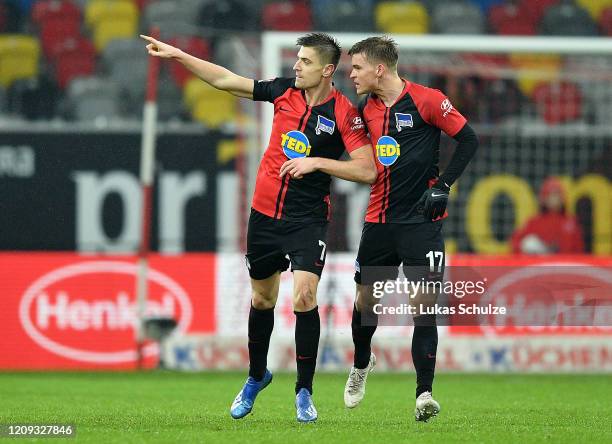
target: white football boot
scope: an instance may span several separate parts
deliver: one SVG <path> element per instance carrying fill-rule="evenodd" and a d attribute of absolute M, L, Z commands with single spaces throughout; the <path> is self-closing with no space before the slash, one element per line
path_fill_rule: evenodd
<path fill-rule="evenodd" d="M 368 375 L 372 371 L 376 364 L 376 358 L 373 352 L 371 353 L 369 362 L 366 368 L 362 369 L 358 369 L 353 366 L 350 371 L 348 379 L 345 386 L 344 397 L 345 406 L 349 408 L 355 408 L 361 401 L 365 394 L 365 387 Z"/>
<path fill-rule="evenodd" d="M 440 407 L 439 403 L 432 398 L 431 392 L 423 392 L 416 400 L 415 417 L 416 421 L 427 422 L 431 418 L 436 416 L 440 411 Z"/>

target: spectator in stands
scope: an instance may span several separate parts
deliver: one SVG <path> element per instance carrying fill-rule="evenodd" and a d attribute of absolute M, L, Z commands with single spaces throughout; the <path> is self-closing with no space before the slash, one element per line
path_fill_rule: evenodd
<path fill-rule="evenodd" d="M 562 184 L 558 179 L 550 177 L 543 184 L 539 192 L 540 213 L 528 220 L 525 225 L 514 233 L 511 240 L 513 252 L 527 254 L 568 254 L 584 252 L 584 243 L 582 230 L 576 218 L 566 213 L 566 196 Z"/>

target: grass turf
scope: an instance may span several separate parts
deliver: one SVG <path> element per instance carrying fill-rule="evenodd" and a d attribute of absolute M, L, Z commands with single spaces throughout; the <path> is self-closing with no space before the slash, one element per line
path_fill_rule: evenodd
<path fill-rule="evenodd" d="M 252 414 L 241 420 L 231 420 L 229 406 L 245 379 L 244 373 L 207 373 L 189 374 L 169 372 L 130 373 L 0 373 L 0 423 L 71 423 L 77 426 L 76 439 L 65 440 L 71 442 L 121 443 L 138 442 L 180 443 L 187 442 L 218 443 L 379 443 L 409 442 L 413 443 L 486 442 L 504 443 L 515 442 L 612 442 L 612 377 L 605 375 L 478 375 L 444 374 L 436 376 L 435 396 L 443 408 L 440 416 L 425 424 L 413 421 L 414 397 L 413 375 L 372 373 L 368 381 L 368 392 L 362 404 L 352 411 L 344 408 L 342 395 L 346 374 L 317 374 L 315 381 L 315 403 L 320 415 L 317 424 L 297 424 L 293 402 L 294 374 L 276 374 L 273 383 L 259 396 Z"/>

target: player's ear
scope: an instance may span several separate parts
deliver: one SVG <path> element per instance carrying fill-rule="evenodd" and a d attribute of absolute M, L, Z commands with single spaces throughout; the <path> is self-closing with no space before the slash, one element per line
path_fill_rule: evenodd
<path fill-rule="evenodd" d="M 335 70 L 335 66 L 332 64 L 328 64 L 324 66 L 323 71 L 323 77 L 328 78 L 332 76 Z"/>
<path fill-rule="evenodd" d="M 385 65 L 383 64 L 378 64 L 376 67 L 376 75 L 378 78 L 382 77 L 386 69 Z"/>

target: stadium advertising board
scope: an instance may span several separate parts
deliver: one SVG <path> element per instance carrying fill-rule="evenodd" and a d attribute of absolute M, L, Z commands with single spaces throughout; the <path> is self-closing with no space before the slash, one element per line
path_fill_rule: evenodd
<path fill-rule="evenodd" d="M 139 184 L 140 134 L 103 132 L 67 133 L 56 132 L 22 133 L 3 133 L 0 139 L 0 200 L 2 207 L 0 214 L 0 250 L 32 250 L 122 252 L 135 251 L 139 238 L 141 189 Z M 217 145 L 222 138 L 220 133 L 210 132 L 205 134 L 162 134 L 158 137 L 156 170 L 153 203 L 152 247 L 161 251 L 213 251 L 216 247 L 216 221 L 209 210 L 216 207 Z"/>
<path fill-rule="evenodd" d="M 81 255 L 70 253 L 2 253 L 0 257 L 0 279 L 4 290 L 0 310 L 5 333 L 0 349 L 0 369 L 75 369 L 79 368 L 126 369 L 135 368 L 135 258 L 127 256 Z M 248 364 L 246 333 L 250 295 L 248 274 L 241 254 L 205 254 L 190 253 L 176 256 L 152 256 L 149 277 L 150 297 L 146 312 L 150 315 L 173 316 L 178 322 L 178 331 L 165 348 L 164 359 L 170 367 L 187 370 L 246 368 Z M 544 328 L 519 322 L 497 328 L 485 322 L 481 325 L 447 325 L 439 327 L 438 368 L 449 371 L 612 371 L 611 325 L 554 325 Z M 350 327 L 354 288 L 354 254 L 329 254 L 319 289 L 318 301 L 322 327 L 318 367 L 328 370 L 344 370 L 351 365 L 353 352 Z M 584 271 L 609 269 L 612 259 L 581 256 L 559 258 L 489 258 L 481 256 L 452 256 L 450 263 L 476 270 L 486 264 L 495 265 L 498 275 L 491 283 L 499 282 L 522 270 L 548 270 L 543 264 L 583 265 Z M 273 368 L 292 370 L 295 365 L 293 334 L 295 319 L 291 304 L 292 281 L 289 273 L 283 273 L 269 358 Z M 410 345 L 411 325 L 380 326 L 373 344 L 381 369 L 412 371 Z M 159 353 L 154 344 L 146 347 L 146 366 L 155 365 Z M 573 282 L 579 282 L 577 276 L 570 276 Z"/>
<path fill-rule="evenodd" d="M 0 368 L 27 369 L 109 368 L 134 368 L 136 363 L 135 339 L 136 311 L 135 294 L 137 266 L 133 258 L 116 256 L 90 257 L 67 253 L 35 254 L 0 254 L 0 275 L 3 291 L 0 315 L 4 329 L 0 358 Z M 145 312 L 147 316 L 173 317 L 177 322 L 177 333 L 214 332 L 216 328 L 214 287 L 215 269 L 215 255 L 203 253 L 177 257 L 152 256 L 148 276 L 149 296 Z M 157 362 L 158 350 L 155 344 L 149 342 L 144 349 L 146 364 L 150 366 Z"/>

